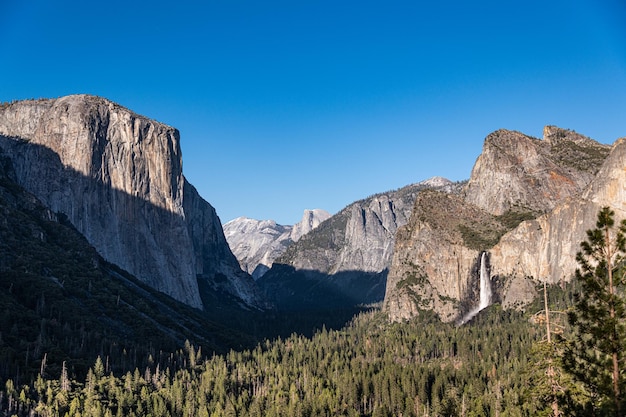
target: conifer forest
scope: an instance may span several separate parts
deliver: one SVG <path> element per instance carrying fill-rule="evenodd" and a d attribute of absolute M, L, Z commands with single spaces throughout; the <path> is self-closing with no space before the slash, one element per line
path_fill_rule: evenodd
<path fill-rule="evenodd" d="M 83 368 L 74 362 L 56 361 L 42 350 L 41 359 L 31 366 L 32 372 L 18 372 L 3 379 L 0 394 L 1 416 L 155 416 L 510 416 L 623 415 L 625 381 L 622 348 L 625 340 L 624 265 L 626 223 L 616 226 L 609 208 L 599 212 L 596 230 L 590 230 L 577 259 L 581 267 L 572 283 L 537 287 L 538 294 L 544 294 L 522 311 L 504 310 L 496 303 L 465 324 L 444 323 L 428 311 L 405 323 L 391 323 L 378 307 L 357 314 L 347 325 L 334 329 L 320 328 L 311 336 L 294 333 L 286 337 L 268 338 L 248 348 L 206 352 L 203 347 L 187 341 L 182 348 L 170 353 L 151 345 L 129 356 L 125 364 L 107 354 L 120 351 L 96 344 L 91 347 L 93 362 Z M 2 360 L 10 360 L 4 351 Z"/>
<path fill-rule="evenodd" d="M 107 369 L 108 358 L 97 357 L 85 376 L 76 377 L 70 374 L 64 364 L 59 372 L 49 372 L 43 364 L 39 373 L 30 380 L 17 382 L 7 379 L 0 399 L 5 416 L 334 416 L 539 416 L 545 408 L 544 370 L 536 366 L 540 359 L 532 355 L 533 347 L 543 339 L 546 331 L 527 313 L 500 310 L 497 306 L 480 314 L 471 323 L 457 327 L 427 315 L 407 323 L 389 324 L 382 312 L 376 311 L 358 314 L 347 327 L 337 330 L 322 329 L 311 338 L 295 335 L 258 344 L 254 349 L 204 357 L 201 348 L 187 343 L 184 349 L 168 355 L 156 352 L 145 359 L 144 366 L 117 373 Z M 572 292 L 555 287 L 549 293 L 556 310 L 572 302 Z M 528 312 L 542 308 L 539 303 L 528 308 Z"/>

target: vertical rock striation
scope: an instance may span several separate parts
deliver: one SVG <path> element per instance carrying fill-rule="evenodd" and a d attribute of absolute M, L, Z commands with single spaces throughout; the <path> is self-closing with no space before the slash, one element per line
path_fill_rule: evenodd
<path fill-rule="evenodd" d="M 437 178 L 407 186 L 397 190 L 378 194 L 351 204 L 324 222 L 318 227 L 290 246 L 275 262 L 271 270 L 258 281 L 267 295 L 279 306 L 286 305 L 290 308 L 308 305 L 311 309 L 331 300 L 335 300 L 332 307 L 350 307 L 357 304 L 382 301 L 385 293 L 385 285 L 396 242 L 396 230 L 408 222 L 416 198 L 424 190 L 436 188 L 444 192 L 458 192 L 462 186 L 441 178 Z M 315 294 L 316 300 L 310 294 Z"/>
<path fill-rule="evenodd" d="M 451 321 L 463 316 L 469 307 L 478 303 L 479 273 L 478 266 L 481 252 L 487 250 L 496 299 L 508 308 L 525 305 L 535 296 L 534 283 L 526 277 L 554 282 L 564 279 L 569 280 L 575 268 L 575 255 L 586 230 L 592 226 L 598 209 L 603 204 L 618 208 L 624 206 L 624 156 L 618 141 L 607 158 L 611 148 L 571 131 L 551 126 L 544 128 L 544 140 L 539 140 L 514 131 L 500 130 L 488 135 L 462 196 L 445 196 L 433 193 L 418 197 L 410 222 L 398 231 L 395 254 L 389 274 L 384 306 L 392 320 L 408 319 L 416 315 L 419 310 L 433 310 L 444 320 Z"/>
<path fill-rule="evenodd" d="M 86 95 L 76 95 L 53 100 L 22 101 L 0 107 L 0 145 L 12 159 L 18 182 L 53 210 L 64 214 L 105 259 L 120 266 L 151 286 L 197 308 L 203 308 L 197 279 L 213 280 L 218 273 L 229 277 L 229 291 L 251 305 L 262 304 L 250 278 L 240 272 L 223 236 L 219 220 L 214 210 L 183 177 L 179 133 L 176 129 L 138 115 L 108 100 Z"/>
<path fill-rule="evenodd" d="M 470 236 L 480 242 L 487 239 L 477 235 L 482 232 L 488 235 L 502 233 L 504 228 L 493 215 L 472 204 L 465 202 L 461 196 L 447 194 L 435 191 L 427 191 L 421 193 L 416 200 L 413 212 L 408 223 L 397 231 L 396 248 L 388 276 L 384 307 L 391 319 L 396 321 L 411 318 L 417 314 L 419 310 L 433 310 L 445 321 L 453 321 L 472 308 L 479 300 L 478 284 L 478 280 L 472 280 L 479 277 L 480 248 L 475 248 L 465 230 L 473 230 L 477 234 Z"/>
<path fill-rule="evenodd" d="M 522 223 L 519 227 L 503 236 L 499 243 L 492 249 L 492 273 L 509 277 L 503 296 L 503 307 L 517 307 L 530 300 L 530 295 L 522 289 L 528 288 L 527 277 L 550 283 L 569 281 L 578 265 L 575 258 L 576 254 L 580 249 L 580 242 L 586 239 L 586 231 L 594 227 L 598 211 L 604 206 L 609 206 L 615 211 L 617 220 L 626 219 L 626 138 L 616 140 L 609 154 L 592 181 L 580 195 L 562 202 L 550 212 L 534 220 Z"/>
<path fill-rule="evenodd" d="M 397 228 L 406 224 L 411 214 L 414 202 L 420 192 L 434 187 L 447 192 L 452 192 L 458 190 L 458 185 L 444 179 L 438 179 L 435 186 L 431 185 L 431 180 L 407 186 L 397 190 L 378 194 L 351 204 L 332 217 L 320 227 L 303 237 L 296 245 L 292 245 L 278 261 L 292 266 L 296 269 L 313 270 L 328 274 L 347 271 L 380 272 L 389 268 L 394 248 Z"/>
<path fill-rule="evenodd" d="M 300 238 L 319 226 L 324 221 L 331 217 L 330 213 L 321 209 L 305 209 L 301 220 L 292 227 L 289 237 L 293 242 L 297 242 Z"/>

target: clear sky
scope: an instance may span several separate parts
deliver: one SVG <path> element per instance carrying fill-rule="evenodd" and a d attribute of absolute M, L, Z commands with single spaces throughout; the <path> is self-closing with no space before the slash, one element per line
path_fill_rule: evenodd
<path fill-rule="evenodd" d="M 275 220 L 285 225 L 297 222 L 305 208 L 322 208 L 334 213 L 355 200 L 439 175 L 456 181 L 468 178 L 486 135 L 501 127 L 541 137 L 544 124 L 569 128 L 607 144 L 626 134 L 626 7 L 621 0 L 419 1 L 266 0 L 146 1 L 0 0 L 0 101 L 84 93 L 106 97 L 137 112 L 180 129 L 185 175 L 225 222 L 239 216 Z"/>

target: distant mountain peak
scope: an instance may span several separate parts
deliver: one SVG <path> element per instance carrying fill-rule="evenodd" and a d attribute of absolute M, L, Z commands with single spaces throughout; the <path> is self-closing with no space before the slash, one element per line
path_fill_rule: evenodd
<path fill-rule="evenodd" d="M 331 217 L 331 214 L 324 210 L 320 209 L 305 209 L 302 217 L 300 222 L 296 223 L 293 227 L 290 237 L 294 242 L 299 240 L 302 236 L 308 233 L 314 229 L 319 226 L 320 223 Z"/>
<path fill-rule="evenodd" d="M 314 229 L 331 216 L 327 211 L 320 209 L 305 209 L 301 221 L 293 226 L 277 224 L 274 220 L 257 220 L 245 217 L 239 217 L 224 224 L 223 228 L 226 239 L 233 253 L 238 260 L 242 269 L 252 275 L 255 280 L 259 278 L 271 268 L 274 260 L 285 252 L 288 246 Z"/>
<path fill-rule="evenodd" d="M 430 178 L 420 182 L 417 184 L 421 185 L 435 188 L 440 187 L 444 187 L 453 184 L 453 182 L 443 177 L 439 176 L 434 176 Z"/>

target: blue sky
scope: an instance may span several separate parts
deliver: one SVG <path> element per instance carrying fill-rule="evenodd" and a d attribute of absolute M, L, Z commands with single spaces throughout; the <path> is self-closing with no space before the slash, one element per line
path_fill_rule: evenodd
<path fill-rule="evenodd" d="M 256 1 L 220 0 L 167 2 L 0 0 L 0 101 L 88 93 L 106 97 L 137 112 L 180 129 L 185 174 L 225 222 L 239 216 L 275 220 L 285 225 L 297 222 L 305 208 L 322 208 L 334 213 L 355 200 L 438 175 L 454 180 L 467 179 L 486 135 L 502 127 L 541 137 L 544 124 L 570 128 L 607 144 L 626 134 L 626 6 L 620 0 L 516 1 Z"/>

